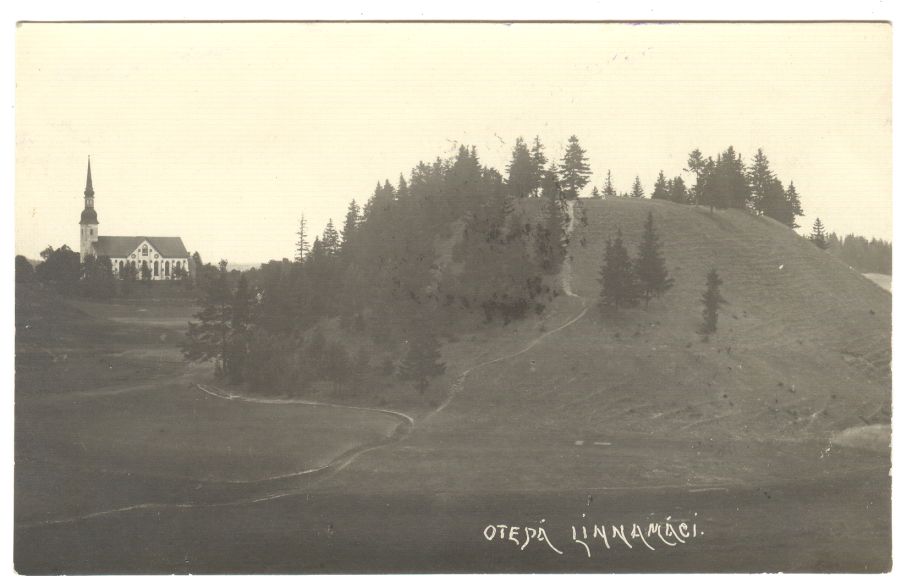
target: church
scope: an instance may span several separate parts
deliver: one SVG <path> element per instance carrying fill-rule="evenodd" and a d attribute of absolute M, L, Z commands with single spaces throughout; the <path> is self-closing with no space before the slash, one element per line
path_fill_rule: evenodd
<path fill-rule="evenodd" d="M 190 276 L 192 273 L 190 257 L 180 237 L 137 236 L 99 236 L 98 219 L 94 204 L 90 159 L 88 159 L 86 186 L 84 193 L 84 209 L 81 214 L 80 227 L 80 255 L 82 263 L 87 256 L 107 257 L 111 260 L 113 273 L 117 277 L 128 263 L 133 267 L 138 278 L 142 278 L 142 274 L 149 273 L 150 280 L 167 280 Z"/>

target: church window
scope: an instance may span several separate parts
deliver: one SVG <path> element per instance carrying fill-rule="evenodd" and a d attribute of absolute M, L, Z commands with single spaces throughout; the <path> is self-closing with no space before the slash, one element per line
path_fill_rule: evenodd
<path fill-rule="evenodd" d="M 123 262 L 121 259 L 118 263 L 118 268 L 120 272 L 121 272 L 124 266 Z"/>
<path fill-rule="evenodd" d="M 156 261 L 154 263 L 154 276 L 158 277 L 159 275 L 159 263 L 160 262 Z"/>
<path fill-rule="evenodd" d="M 165 264 L 165 276 L 168 277 L 169 277 L 170 273 L 170 266 L 169 261 L 166 261 Z"/>
<path fill-rule="evenodd" d="M 144 256 L 148 256 L 148 248 L 145 244 L 142 249 L 142 255 Z"/>

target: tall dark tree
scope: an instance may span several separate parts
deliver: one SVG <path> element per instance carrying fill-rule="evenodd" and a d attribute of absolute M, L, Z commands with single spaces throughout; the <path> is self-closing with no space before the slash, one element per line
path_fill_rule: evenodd
<path fill-rule="evenodd" d="M 670 200 L 677 203 L 684 204 L 689 202 L 689 197 L 687 189 L 683 179 L 679 176 L 672 179 L 668 187 L 669 197 Z"/>
<path fill-rule="evenodd" d="M 577 198 L 584 187 L 588 182 L 591 174 L 591 170 L 586 152 L 581 146 L 576 135 L 571 135 L 562 162 L 560 173 L 560 183 L 563 194 L 567 200 L 571 200 Z"/>
<path fill-rule="evenodd" d="M 407 354 L 400 366 L 400 379 L 412 381 L 420 394 L 424 393 L 432 378 L 442 375 L 445 371 L 445 364 L 441 362 L 440 345 L 436 336 L 429 331 L 424 330 L 416 334 L 415 338 L 410 340 Z"/>
<path fill-rule="evenodd" d="M 717 331 L 718 313 L 720 306 L 726 302 L 721 294 L 720 289 L 723 282 L 714 267 L 707 274 L 706 288 L 701 297 L 703 322 L 700 329 L 701 334 L 708 335 Z"/>
<path fill-rule="evenodd" d="M 651 199 L 662 199 L 664 200 L 669 198 L 669 185 L 662 170 L 660 170 L 658 177 L 654 185 L 654 189 L 651 195 Z"/>
<path fill-rule="evenodd" d="M 630 196 L 634 198 L 644 198 L 644 190 L 641 182 L 639 176 L 636 176 L 631 189 Z"/>
<path fill-rule="evenodd" d="M 332 256 L 337 254 L 340 249 L 340 235 L 334 225 L 333 221 L 329 218 L 322 236 L 321 242 L 325 253 Z"/>
<path fill-rule="evenodd" d="M 407 182 L 402 172 L 399 177 L 398 185 L 397 189 L 396 196 L 398 200 L 405 198 L 409 195 L 409 187 Z"/>
<path fill-rule="evenodd" d="M 751 195 L 750 202 L 751 208 L 759 214 L 768 214 L 771 204 L 771 195 L 773 187 L 774 175 L 771 171 L 768 159 L 760 147 L 754 156 L 752 163 L 748 171 L 748 177 Z"/>
<path fill-rule="evenodd" d="M 298 231 L 297 232 L 297 241 L 295 245 L 295 260 L 299 262 L 303 262 L 309 253 L 310 249 L 308 238 L 307 222 L 304 214 L 301 214 Z"/>
<path fill-rule="evenodd" d="M 684 170 L 695 175 L 695 184 L 689 192 L 689 202 L 693 204 L 700 204 L 704 197 L 705 187 L 705 183 L 708 177 L 711 160 L 704 158 L 700 150 L 695 148 L 689 155 L 687 166 Z"/>
<path fill-rule="evenodd" d="M 39 254 L 43 260 L 35 269 L 35 275 L 38 280 L 50 285 L 59 292 L 65 294 L 74 293 L 81 274 L 80 258 L 78 253 L 64 245 L 55 250 L 50 245 Z"/>
<path fill-rule="evenodd" d="M 538 135 L 534 137 L 531 151 L 532 169 L 532 178 L 531 182 L 535 187 L 531 194 L 534 196 L 540 194 L 539 191 L 544 175 L 546 169 L 547 159 L 544 153 L 544 147 Z"/>
<path fill-rule="evenodd" d="M 623 243 L 621 229 L 618 229 L 614 240 L 607 239 L 604 257 L 604 263 L 601 268 L 600 273 L 601 293 L 604 303 L 616 307 L 633 305 L 636 295 L 633 267 L 626 248 Z"/>
<path fill-rule="evenodd" d="M 222 261 L 215 276 L 200 280 L 200 311 L 193 316 L 200 322 L 189 322 L 186 341 L 182 346 L 182 351 L 186 359 L 196 362 L 214 361 L 216 375 L 220 376 L 229 374 L 226 348 L 229 335 L 231 319 L 231 295 L 228 283 L 227 262 Z"/>
<path fill-rule="evenodd" d="M 793 229 L 795 229 L 799 226 L 796 221 L 796 218 L 804 215 L 800 201 L 800 197 L 795 188 L 793 181 L 791 181 L 785 194 L 786 194 L 787 203 L 790 210 L 791 221 L 789 226 Z"/>
<path fill-rule="evenodd" d="M 602 191 L 602 195 L 607 198 L 613 197 L 617 196 L 611 177 L 611 170 L 608 170 L 607 175 L 605 179 L 604 184 Z"/>
<path fill-rule="evenodd" d="M 597 187 L 595 186 L 594 185 L 590 194 L 592 198 L 598 198 L 600 197 L 600 193 Z"/>
<path fill-rule="evenodd" d="M 829 247 L 828 241 L 826 239 L 826 231 L 823 223 L 818 216 L 815 220 L 812 228 L 812 232 L 809 237 L 812 242 L 819 248 L 824 250 Z"/>
<path fill-rule="evenodd" d="M 347 251 L 359 228 L 361 220 L 361 210 L 354 198 L 348 206 L 342 233 L 340 237 L 342 251 Z M 404 182 L 401 175 L 401 183 Z"/>
<path fill-rule="evenodd" d="M 539 186 L 538 182 L 539 178 L 535 172 L 535 165 L 528 147 L 522 137 L 517 137 L 512 155 L 512 159 L 506 168 L 508 174 L 508 178 L 507 182 L 512 196 L 519 198 L 523 198 L 531 195 Z"/>
<path fill-rule="evenodd" d="M 654 226 L 652 213 L 648 213 L 641 242 L 639 246 L 638 253 L 634 268 L 639 292 L 643 297 L 647 305 L 652 297 L 658 298 L 673 286 L 674 280 L 669 277 L 662 251 L 662 244 Z"/>

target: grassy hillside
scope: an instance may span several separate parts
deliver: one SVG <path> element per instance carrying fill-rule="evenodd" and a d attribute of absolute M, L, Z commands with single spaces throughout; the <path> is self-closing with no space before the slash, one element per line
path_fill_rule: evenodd
<path fill-rule="evenodd" d="M 657 200 L 582 200 L 587 226 L 578 219 L 572 236 L 572 290 L 578 297 L 559 297 L 542 317 L 465 336 L 443 348 L 449 371 L 444 382 L 456 386 L 454 397 L 439 413 L 419 421 L 412 437 L 394 451 L 377 453 L 337 480 L 355 480 L 375 467 L 385 479 L 378 484 L 393 489 L 408 483 L 439 489 L 535 489 L 555 487 L 619 487 L 673 483 L 707 485 L 846 471 L 846 462 L 863 454 L 836 447 L 834 439 L 850 427 L 881 427 L 890 422 L 890 294 L 786 228 L 770 220 L 734 210 L 716 212 Z M 606 239 L 619 226 L 633 255 L 648 211 L 653 211 L 675 287 L 649 306 L 611 312 L 599 305 L 598 272 Z M 700 296 L 710 267 L 716 267 L 724 281 L 722 292 L 728 303 L 720 314 L 719 332 L 706 343 L 696 331 L 701 321 Z M 546 335 L 584 311 L 584 316 L 560 331 Z"/>
<path fill-rule="evenodd" d="M 890 328 L 891 296 L 870 281 L 774 221 L 734 210 L 716 212 L 662 201 L 583 200 L 588 226 L 577 224 L 570 249 L 573 257 L 573 292 L 594 305 L 600 293 L 598 277 L 605 241 L 619 226 L 634 257 L 648 210 L 653 212 L 675 287 L 661 300 L 644 307 L 613 312 L 596 308 L 538 351 L 504 367 L 483 392 L 473 391 L 455 405 L 459 411 L 493 424 L 490 406 L 504 405 L 508 419 L 544 425 L 575 424 L 609 430 L 724 432 L 731 434 L 798 437 L 888 421 L 890 390 Z M 716 266 L 724 282 L 722 293 L 728 302 L 720 316 L 720 332 L 706 344 L 696 332 L 700 322 L 700 299 L 707 269 Z"/>

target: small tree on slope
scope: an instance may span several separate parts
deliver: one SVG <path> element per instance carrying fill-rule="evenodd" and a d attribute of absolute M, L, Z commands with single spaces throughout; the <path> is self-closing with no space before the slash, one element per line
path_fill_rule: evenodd
<path fill-rule="evenodd" d="M 623 244 L 621 230 L 619 229 L 614 240 L 607 239 L 603 265 L 600 271 L 601 292 L 604 303 L 616 307 L 632 305 L 635 299 L 635 288 L 632 267 L 627 250 Z"/>
<path fill-rule="evenodd" d="M 720 292 L 720 288 L 723 282 L 714 267 L 707 274 L 707 280 L 706 289 L 702 295 L 701 302 L 703 305 L 703 323 L 700 329 L 701 333 L 707 335 L 715 333 L 717 329 L 718 313 L 719 307 L 726 302 Z"/>
<path fill-rule="evenodd" d="M 657 233 L 654 227 L 652 213 L 648 213 L 647 219 L 645 223 L 643 236 L 639 247 L 637 259 L 635 265 L 635 273 L 639 291 L 648 306 L 651 297 L 659 297 L 673 286 L 674 280 L 668 276 L 664 258 L 661 252 L 661 244 Z"/>

